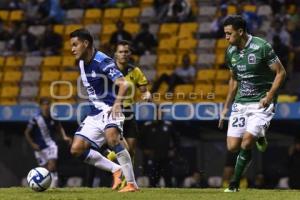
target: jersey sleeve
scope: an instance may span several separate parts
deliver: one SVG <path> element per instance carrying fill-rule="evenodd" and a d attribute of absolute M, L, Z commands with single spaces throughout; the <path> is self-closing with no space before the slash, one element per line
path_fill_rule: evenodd
<path fill-rule="evenodd" d="M 28 121 L 27 127 L 28 129 L 32 129 L 36 124 L 36 121 L 34 117 L 32 118 Z"/>
<path fill-rule="evenodd" d="M 115 81 L 117 78 L 122 77 L 123 77 L 123 75 L 116 66 L 116 65 L 112 59 L 105 59 L 105 60 L 101 62 L 101 67 L 103 72 L 111 81 Z"/>
<path fill-rule="evenodd" d="M 148 81 L 146 77 L 142 71 L 137 67 L 136 66 L 134 73 L 136 77 L 136 82 L 137 86 L 147 85 L 148 83 Z"/>
<path fill-rule="evenodd" d="M 263 47 L 263 56 L 265 57 L 263 57 L 267 64 L 269 66 L 276 62 L 278 59 L 278 58 L 272 47 L 269 43 L 266 43 Z"/>

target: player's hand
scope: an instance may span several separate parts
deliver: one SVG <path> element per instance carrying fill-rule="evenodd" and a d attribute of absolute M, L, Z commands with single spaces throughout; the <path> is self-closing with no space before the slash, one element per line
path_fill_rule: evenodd
<path fill-rule="evenodd" d="M 227 108 L 223 108 L 222 112 L 220 113 L 220 117 L 219 121 L 218 126 L 219 129 L 223 129 L 224 123 L 225 118 L 227 113 L 228 113 L 229 109 Z"/>
<path fill-rule="evenodd" d="M 273 98 L 270 96 L 268 92 L 267 92 L 265 97 L 260 100 L 259 104 L 259 108 L 264 108 L 268 107 L 271 103 Z"/>
<path fill-rule="evenodd" d="M 145 91 L 147 92 L 143 93 L 141 97 L 143 101 L 150 102 L 152 101 L 152 96 L 150 92 L 149 91 Z"/>
<path fill-rule="evenodd" d="M 32 143 L 31 145 L 34 150 L 36 151 L 40 151 L 39 145 L 35 144 L 37 143 Z"/>
<path fill-rule="evenodd" d="M 72 138 L 71 138 L 67 136 L 66 136 L 62 138 L 64 139 L 63 140 L 69 145 L 73 144 L 72 143 Z"/>
<path fill-rule="evenodd" d="M 121 103 L 114 103 L 114 105 L 112 107 L 111 111 L 109 111 L 109 116 L 110 114 L 112 115 L 112 119 L 114 120 L 119 117 L 121 117 L 122 113 Z"/>

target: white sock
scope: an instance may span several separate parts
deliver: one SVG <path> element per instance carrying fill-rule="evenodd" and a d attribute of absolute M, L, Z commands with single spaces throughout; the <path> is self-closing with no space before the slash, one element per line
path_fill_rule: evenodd
<path fill-rule="evenodd" d="M 94 166 L 98 168 L 103 170 L 112 172 L 113 173 L 121 168 L 121 166 L 109 160 L 103 156 L 98 152 L 92 149 L 91 148 L 85 160 L 83 161 L 86 163 Z"/>
<path fill-rule="evenodd" d="M 56 188 L 58 185 L 58 177 L 57 172 L 51 172 L 51 175 L 52 181 L 50 185 L 50 188 Z"/>
<path fill-rule="evenodd" d="M 130 155 L 128 151 L 125 149 L 117 153 L 117 159 L 120 164 L 122 168 L 123 175 L 124 175 L 127 182 L 130 183 L 134 183 L 136 185 L 133 169 L 133 168 Z"/>

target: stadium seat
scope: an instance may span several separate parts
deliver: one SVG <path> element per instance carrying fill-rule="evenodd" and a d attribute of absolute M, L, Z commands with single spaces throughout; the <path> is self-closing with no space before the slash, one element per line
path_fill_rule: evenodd
<path fill-rule="evenodd" d="M 220 69 L 216 71 L 216 82 L 219 82 L 228 83 L 228 82 L 230 78 L 230 74 L 229 70 L 220 70 Z"/>
<path fill-rule="evenodd" d="M 69 81 L 76 82 L 79 76 L 79 73 L 76 71 L 65 71 L 67 72 L 62 72 L 61 75 L 61 80 L 65 81 Z"/>
<path fill-rule="evenodd" d="M 178 30 L 179 26 L 179 24 L 175 23 L 167 23 L 165 24 L 161 24 L 159 32 L 159 38 L 169 38 L 171 36 L 177 35 Z"/>
<path fill-rule="evenodd" d="M 198 12 L 198 16 L 201 17 L 208 17 L 213 18 L 216 14 L 217 11 L 217 7 L 215 6 L 200 6 Z"/>
<path fill-rule="evenodd" d="M 60 66 L 61 64 L 61 60 L 62 60 L 61 56 L 46 56 L 48 57 L 44 57 L 43 61 L 43 65 L 45 68 L 50 67 L 48 68 Z"/>
<path fill-rule="evenodd" d="M 5 84 L 5 86 L 3 83 L 0 95 L 1 98 L 14 98 L 18 96 L 20 89 L 20 87 L 16 85 L 9 85 Z"/>
<path fill-rule="evenodd" d="M 172 54 L 160 54 L 159 56 L 158 54 L 157 69 L 173 69 L 175 64 L 176 64 L 176 55 Z"/>
<path fill-rule="evenodd" d="M 156 16 L 156 13 L 153 7 L 152 6 L 152 5 L 148 7 L 144 7 L 142 10 L 142 12 L 140 18 L 140 23 L 149 22 L 155 21 L 154 20 Z"/>
<path fill-rule="evenodd" d="M 175 51 L 177 44 L 177 39 L 174 37 L 171 38 L 161 39 L 160 38 L 158 46 L 157 51 L 159 54 L 166 53 L 173 53 Z"/>
<path fill-rule="evenodd" d="M 153 6 L 153 1 L 155 0 L 141 0 L 140 5 L 142 8 Z"/>
<path fill-rule="evenodd" d="M 201 54 L 198 56 L 197 65 L 201 66 L 201 67 L 203 66 L 210 67 L 214 65 L 215 63 L 215 54 L 213 53 L 205 53 Z"/>
<path fill-rule="evenodd" d="M 65 23 L 74 24 L 78 24 L 82 23 L 83 13 L 84 15 L 84 10 L 82 9 L 68 9 L 66 12 Z"/>
<path fill-rule="evenodd" d="M 63 55 L 66 56 L 71 56 L 71 45 L 69 40 L 65 40 L 63 46 Z"/>
<path fill-rule="evenodd" d="M 25 85 L 21 87 L 20 98 L 33 98 L 37 96 L 38 94 L 39 88 L 35 85 Z"/>
<path fill-rule="evenodd" d="M 139 64 L 141 68 L 153 69 L 156 63 L 157 57 L 155 54 L 145 54 L 141 56 L 139 60 Z"/>
<path fill-rule="evenodd" d="M 229 86 L 227 85 L 229 84 L 216 84 L 215 87 L 215 93 L 217 98 L 220 97 L 225 99 L 227 95 Z"/>
<path fill-rule="evenodd" d="M 4 72 L 0 71 L 0 83 L 2 83 L 3 73 Z"/>
<path fill-rule="evenodd" d="M 12 21 L 22 21 L 24 17 L 24 12 L 21 10 L 12 10 L 10 13 L 9 20 Z"/>
<path fill-rule="evenodd" d="M 237 9 L 235 5 L 228 5 L 227 9 L 228 13 L 228 15 L 232 15 L 237 13 Z"/>
<path fill-rule="evenodd" d="M 48 83 L 44 83 L 40 84 L 39 96 L 40 98 L 47 97 L 49 98 L 52 97 L 51 92 L 50 84 Z M 59 95 L 57 94 L 58 88 L 59 87 L 53 87 L 52 91 L 54 94 L 55 95 Z"/>
<path fill-rule="evenodd" d="M 42 64 L 43 58 L 39 56 L 26 56 L 24 63 L 24 67 L 26 68 L 27 67 L 36 66 L 40 66 Z"/>
<path fill-rule="evenodd" d="M 193 34 L 197 32 L 198 27 L 198 23 L 192 22 L 188 23 L 181 23 L 179 27 L 179 31 L 178 35 L 180 39 L 186 39 L 190 38 L 194 36 Z"/>
<path fill-rule="evenodd" d="M 65 67 L 70 67 L 75 69 L 76 63 L 74 56 L 63 56 L 62 61 L 62 65 L 60 66 Z"/>
<path fill-rule="evenodd" d="M 101 25 L 99 24 L 88 24 L 84 26 L 86 27 L 85 28 L 92 34 L 95 39 L 99 38 L 101 33 Z"/>
<path fill-rule="evenodd" d="M 149 27 L 149 31 L 155 36 L 156 36 L 159 30 L 160 26 L 159 24 L 151 23 Z"/>
<path fill-rule="evenodd" d="M 63 35 L 64 34 L 65 26 L 61 24 L 58 24 L 54 25 L 53 29 L 55 33 L 57 33 L 61 35 Z"/>
<path fill-rule="evenodd" d="M 0 101 L 0 105 L 6 106 L 10 106 L 18 104 L 17 103 L 17 99 L 15 97 L 12 97 L 8 98 L 1 98 Z"/>
<path fill-rule="evenodd" d="M 76 30 L 77 29 L 83 28 L 83 25 L 81 24 L 69 24 L 71 25 L 66 25 L 65 28 L 65 32 L 64 34 L 65 38 L 69 39 L 69 37 L 70 33 Z"/>
<path fill-rule="evenodd" d="M 198 41 L 198 45 L 197 49 L 201 51 L 202 49 L 203 51 L 204 52 L 213 51 L 215 48 L 216 44 L 216 40 L 214 39 L 199 39 Z"/>
<path fill-rule="evenodd" d="M 182 65 L 182 59 L 183 55 L 187 52 L 183 52 L 182 54 L 177 54 L 177 61 L 176 63 L 178 64 L 175 64 L 179 67 L 183 66 Z M 188 53 L 189 55 L 191 64 L 194 65 L 196 63 L 197 59 L 197 55 L 193 53 Z"/>
<path fill-rule="evenodd" d="M 0 19 L 3 21 L 7 21 L 9 18 L 9 11 L 7 10 L 0 10 Z"/>
<path fill-rule="evenodd" d="M 4 66 L 5 62 L 5 57 L 0 56 L 0 68 L 2 68 Z"/>
<path fill-rule="evenodd" d="M 101 41 L 103 42 L 102 40 L 104 36 L 108 37 L 109 40 L 110 38 L 110 37 L 114 31 L 115 32 L 117 30 L 116 25 L 111 23 L 106 23 L 108 24 L 103 24 L 102 26 Z"/>
<path fill-rule="evenodd" d="M 40 79 L 40 71 L 24 71 L 23 73 L 22 82 L 38 82 Z"/>
<path fill-rule="evenodd" d="M 30 33 L 37 37 L 40 37 L 43 33 L 44 35 L 44 33 L 46 29 L 46 27 L 42 25 L 31 25 L 30 27 L 29 25 L 28 32 Z"/>
<path fill-rule="evenodd" d="M 124 29 L 133 35 L 137 34 L 140 30 L 140 24 L 138 23 L 125 23 Z"/>
<path fill-rule="evenodd" d="M 22 76 L 22 73 L 19 71 L 5 71 L 3 77 L 2 81 L 9 82 L 15 82 L 15 83 L 20 81 Z"/>
<path fill-rule="evenodd" d="M 19 69 L 23 64 L 23 57 L 15 56 L 8 56 L 7 58 L 6 56 L 5 63 L 5 68 L 3 69 L 7 70 L 14 69 Z"/>
<path fill-rule="evenodd" d="M 243 10 L 246 12 L 249 12 L 256 13 L 257 8 L 256 5 L 247 4 L 243 6 Z"/>
<path fill-rule="evenodd" d="M 65 84 L 63 84 L 59 86 L 58 94 L 60 97 L 64 97 L 69 98 L 75 96 L 77 93 L 77 87 L 73 85 L 71 86 L 73 87 L 69 87 L 69 86 Z"/>
<path fill-rule="evenodd" d="M 177 53 L 182 53 L 188 51 L 194 51 L 196 49 L 197 45 L 197 40 L 191 38 L 189 39 L 179 40 L 178 48 L 176 49 L 177 51 Z"/>
<path fill-rule="evenodd" d="M 149 82 L 151 83 L 155 80 L 156 74 L 156 70 L 154 69 L 143 69 L 143 72 Z"/>
<path fill-rule="evenodd" d="M 198 33 L 202 34 L 205 33 L 210 33 L 211 25 L 211 23 L 209 22 L 203 22 L 199 24 L 198 29 Z"/>
<path fill-rule="evenodd" d="M 268 17 L 272 15 L 272 10 L 270 6 L 271 5 L 260 5 L 259 7 L 258 5 L 257 14 L 259 16 L 263 16 Z"/>
<path fill-rule="evenodd" d="M 208 98 L 209 100 L 209 97 L 213 95 L 213 85 L 211 84 L 201 83 L 199 83 L 195 85 L 194 89 L 195 95 L 196 93 L 196 97 L 194 101 L 195 102 L 200 102 L 207 101 Z"/>
<path fill-rule="evenodd" d="M 194 90 L 194 85 L 188 84 L 179 84 L 181 85 L 177 85 L 174 90 L 174 96 L 173 101 L 178 102 L 184 101 L 187 100 L 189 101 L 189 97 Z"/>
<path fill-rule="evenodd" d="M 225 53 L 224 52 L 222 53 L 216 53 L 216 63 L 217 65 L 221 65 L 225 63 Z"/>
<path fill-rule="evenodd" d="M 141 9 L 138 7 L 133 7 L 129 8 L 124 8 L 122 12 L 122 20 L 126 21 L 124 22 L 130 22 L 128 21 L 134 22 L 138 21 L 139 15 L 140 17 Z"/>
<path fill-rule="evenodd" d="M 103 22 L 106 23 L 116 22 L 120 17 L 121 15 L 121 9 L 119 8 L 106 8 L 104 11 Z"/>
<path fill-rule="evenodd" d="M 229 44 L 227 40 L 225 39 L 218 39 L 216 44 L 216 48 L 219 49 L 223 49 L 223 50 L 227 48 Z"/>
<path fill-rule="evenodd" d="M 201 82 L 210 83 L 214 81 L 216 75 L 216 71 L 213 69 L 200 69 L 202 70 L 198 70 L 196 78 L 196 82 Z"/>
<path fill-rule="evenodd" d="M 41 75 L 41 81 L 46 82 L 48 82 L 60 80 L 60 72 L 56 71 L 43 71 Z"/>
<path fill-rule="evenodd" d="M 96 24 L 100 22 L 102 17 L 102 13 L 101 9 L 93 8 L 89 9 L 86 9 L 84 17 L 84 24 L 92 24 L 96 23 Z"/>

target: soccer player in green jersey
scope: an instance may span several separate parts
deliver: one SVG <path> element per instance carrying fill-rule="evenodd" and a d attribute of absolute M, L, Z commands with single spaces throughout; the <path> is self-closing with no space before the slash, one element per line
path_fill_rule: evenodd
<path fill-rule="evenodd" d="M 252 36 L 246 32 L 246 21 L 239 15 L 228 16 L 224 23 L 224 29 L 226 40 L 228 40 L 230 45 L 226 52 L 226 62 L 230 70 L 231 76 L 229 83 L 229 91 L 224 106 L 223 110 L 220 115 L 219 128 L 223 128 L 223 122 L 226 115 L 229 110 L 229 106 L 233 103 L 229 120 L 227 135 L 227 147 L 229 151 L 235 152 L 239 151 L 233 176 L 228 188 L 223 192 L 235 192 L 239 191 L 239 185 L 242 174 L 251 159 L 251 150 L 256 141 L 259 150 L 264 151 L 266 146 L 265 132 L 269 125 L 271 120 L 274 115 L 274 105 L 277 91 L 284 80 L 286 74 L 285 70 L 270 44 L 261 38 Z"/>

